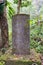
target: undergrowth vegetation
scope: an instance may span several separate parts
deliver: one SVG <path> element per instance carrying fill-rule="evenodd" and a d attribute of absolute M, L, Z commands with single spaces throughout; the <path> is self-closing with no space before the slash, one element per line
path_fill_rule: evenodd
<path fill-rule="evenodd" d="M 37 23 L 31 25 L 30 32 L 30 48 L 34 48 L 37 52 L 42 53 L 43 53 L 43 22 L 41 22 L 39 26 Z"/>

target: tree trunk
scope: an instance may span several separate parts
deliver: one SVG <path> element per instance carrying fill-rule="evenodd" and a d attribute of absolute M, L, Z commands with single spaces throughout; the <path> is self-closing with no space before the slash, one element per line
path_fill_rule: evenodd
<path fill-rule="evenodd" d="M 4 6 L 4 11 L 2 8 L 3 12 L 1 13 L 0 14 L 0 27 L 1 31 L 2 43 L 0 43 L 0 48 L 8 47 L 8 26 L 6 16 L 6 6 Z M 0 2 L 1 2 L 1 1 L 0 0 Z M 4 3 L 3 2 L 3 4 L 4 4 Z"/>

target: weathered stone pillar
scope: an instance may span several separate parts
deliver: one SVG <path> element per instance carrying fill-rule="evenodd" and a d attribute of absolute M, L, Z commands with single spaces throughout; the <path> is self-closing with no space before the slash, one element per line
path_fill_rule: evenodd
<path fill-rule="evenodd" d="M 13 16 L 12 27 L 12 39 L 13 51 L 14 54 L 23 55 L 28 55 L 30 52 L 30 24 L 29 19 L 30 21 L 30 16 L 25 14 L 18 14 Z"/>
<path fill-rule="evenodd" d="M 8 47 L 8 26 L 6 16 L 6 9 L 4 0 L 0 0 L 0 37 L 1 35 L 0 40 L 0 48 L 4 47 Z"/>

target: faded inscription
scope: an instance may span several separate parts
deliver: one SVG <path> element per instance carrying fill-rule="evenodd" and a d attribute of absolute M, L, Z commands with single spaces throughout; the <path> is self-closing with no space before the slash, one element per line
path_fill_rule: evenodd
<path fill-rule="evenodd" d="M 27 15 L 22 15 L 21 14 L 13 16 L 12 31 L 12 38 L 13 50 L 14 53 L 17 54 L 21 55 L 22 53 L 22 55 L 24 54 L 26 54 L 24 55 L 29 54 L 29 50 L 30 44 L 29 46 L 30 40 L 30 25 L 28 21 L 29 20 L 29 16 Z"/>

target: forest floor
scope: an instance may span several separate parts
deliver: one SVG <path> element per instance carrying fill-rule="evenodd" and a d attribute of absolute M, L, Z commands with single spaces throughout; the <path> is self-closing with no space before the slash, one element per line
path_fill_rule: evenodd
<path fill-rule="evenodd" d="M 31 65 L 35 63 L 35 65 L 41 65 L 41 60 L 42 62 L 41 58 L 42 58 L 40 53 L 38 53 L 34 50 L 36 49 L 30 49 L 30 54 L 28 55 L 20 55 L 12 54 L 12 49 L 8 49 L 3 55 L 2 51 L 0 51 L 0 60 L 3 61 L 3 60 L 7 62 L 5 63 L 9 62 L 8 63 L 11 63 L 12 60 L 12 64 L 15 63 L 14 65 L 16 64 L 15 61 L 18 63 L 19 63 L 19 64 L 24 65 L 25 62 L 26 63 L 28 63 L 26 65 Z M 23 63 L 23 64 L 22 64 L 20 63 Z M 13 61 L 14 61 L 14 62 L 13 63 Z M 8 64 L 8 65 L 9 65 L 10 64 Z"/>
<path fill-rule="evenodd" d="M 0 60 L 18 60 L 31 61 L 35 61 L 33 62 L 41 61 L 40 57 L 41 55 L 41 54 L 36 52 L 34 49 L 30 49 L 30 54 L 28 55 L 17 55 L 13 54 L 12 56 L 12 49 L 8 49 L 5 53 L 4 55 L 0 50 Z"/>

